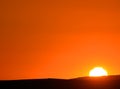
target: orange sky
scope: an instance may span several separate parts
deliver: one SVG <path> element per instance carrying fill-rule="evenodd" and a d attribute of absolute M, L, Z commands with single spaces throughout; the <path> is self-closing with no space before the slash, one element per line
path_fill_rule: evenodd
<path fill-rule="evenodd" d="M 61 78 L 70 78 L 84 76 L 88 76 L 89 70 L 96 66 L 101 66 L 108 70 L 109 74 L 120 74 L 120 42 L 120 0 L 0 0 L 0 59 L 0 79 L 14 79 L 37 78 L 46 78 L 50 77 Z"/>

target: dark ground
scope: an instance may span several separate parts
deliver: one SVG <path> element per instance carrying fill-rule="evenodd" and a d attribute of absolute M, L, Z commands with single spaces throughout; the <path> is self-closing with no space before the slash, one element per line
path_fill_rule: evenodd
<path fill-rule="evenodd" d="M 65 80 L 63 79 L 41 79 L 25 80 L 19 80 L 3 81 L 1 79 L 0 84 L 0 89 L 120 89 L 120 77 L 118 74 L 117 76 L 113 76 L 101 77 L 84 77 L 72 79 Z"/>

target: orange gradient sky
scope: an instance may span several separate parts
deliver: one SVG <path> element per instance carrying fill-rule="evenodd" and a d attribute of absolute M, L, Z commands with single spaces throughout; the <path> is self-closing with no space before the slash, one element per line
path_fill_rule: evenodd
<path fill-rule="evenodd" d="M 107 70 L 109 74 L 113 75 L 116 74 L 120 74 L 120 27 L 120 0 L 0 0 L 0 59 L 0 79 L 15 79 L 46 78 L 50 77 L 59 78 L 71 78 L 75 77 L 88 76 L 89 70 L 96 66 L 101 66 Z"/>

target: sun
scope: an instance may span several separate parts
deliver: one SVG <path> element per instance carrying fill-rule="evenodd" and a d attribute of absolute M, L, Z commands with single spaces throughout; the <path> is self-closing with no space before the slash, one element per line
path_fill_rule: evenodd
<path fill-rule="evenodd" d="M 106 70 L 104 68 L 100 67 L 97 67 L 93 68 L 91 71 L 90 69 L 89 75 L 90 77 L 94 77 L 107 76 L 108 74 Z"/>

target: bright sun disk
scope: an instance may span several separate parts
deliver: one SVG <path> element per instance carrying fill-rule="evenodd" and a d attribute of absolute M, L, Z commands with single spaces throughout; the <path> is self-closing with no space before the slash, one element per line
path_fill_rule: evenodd
<path fill-rule="evenodd" d="M 89 76 L 93 77 L 106 76 L 108 75 L 107 71 L 101 67 L 96 67 L 89 72 Z"/>

